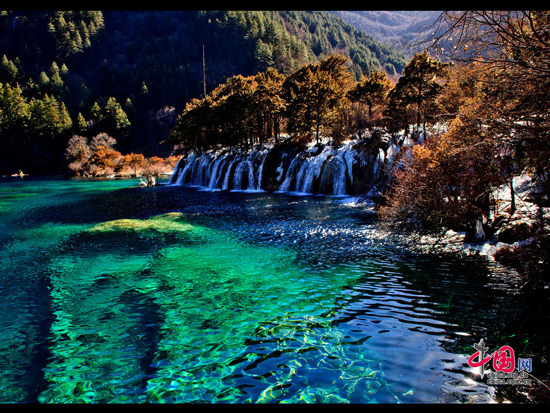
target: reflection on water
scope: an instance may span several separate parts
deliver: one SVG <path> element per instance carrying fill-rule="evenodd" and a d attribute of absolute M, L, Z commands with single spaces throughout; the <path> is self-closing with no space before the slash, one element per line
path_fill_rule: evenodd
<path fill-rule="evenodd" d="M 483 336 L 497 345 L 500 338 L 515 333 L 521 343 L 531 331 L 521 319 L 507 324 L 509 314 L 521 315 L 522 298 L 498 287 L 504 279 L 485 261 L 415 256 L 386 241 L 367 211 L 328 197 L 299 197 L 282 194 L 205 192 L 179 187 L 138 188 L 133 180 L 5 180 L 0 188 L 0 303 L 0 402 L 91 403 L 195 402 L 222 403 L 342 403 L 489 402 L 494 390 L 474 378 L 465 364 L 473 343 Z M 528 350 L 537 351 L 535 342 Z"/>

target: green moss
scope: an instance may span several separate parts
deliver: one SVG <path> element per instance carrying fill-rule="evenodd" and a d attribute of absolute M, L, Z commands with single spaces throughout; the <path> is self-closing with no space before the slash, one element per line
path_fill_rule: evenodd
<path fill-rule="evenodd" d="M 90 234 L 91 233 L 117 231 L 134 232 L 153 231 L 161 233 L 166 232 L 186 232 L 198 229 L 190 224 L 180 221 L 183 214 L 175 212 L 170 213 L 159 215 L 145 220 L 135 219 L 121 219 L 100 223 L 89 229 Z"/>

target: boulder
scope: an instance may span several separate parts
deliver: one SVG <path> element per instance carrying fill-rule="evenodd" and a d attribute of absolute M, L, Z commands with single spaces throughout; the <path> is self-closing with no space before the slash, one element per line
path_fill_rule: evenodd
<path fill-rule="evenodd" d="M 533 235 L 533 227 L 526 222 L 512 222 L 507 224 L 500 229 L 497 234 L 497 240 L 503 243 L 512 244 L 519 241 L 527 239 Z"/>

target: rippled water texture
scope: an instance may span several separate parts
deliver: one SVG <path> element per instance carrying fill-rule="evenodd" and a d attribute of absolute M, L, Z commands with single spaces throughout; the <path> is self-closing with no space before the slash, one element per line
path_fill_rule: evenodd
<path fill-rule="evenodd" d="M 180 187 L 139 188 L 137 180 L 31 179 L 4 179 L 0 184 L 0 403 L 142 403 L 147 402 L 268 403 L 277 402 L 382 403 L 487 402 L 493 400 L 493 388 L 475 379 L 465 363 L 474 343 L 482 337 L 496 346 L 501 337 L 514 335 L 517 345 L 529 338 L 532 352 L 548 336 L 537 326 L 540 343 L 534 339 L 533 315 L 543 326 L 542 315 L 525 312 L 522 295 L 507 291 L 511 277 L 483 260 L 416 256 L 386 241 L 368 211 L 337 198 L 261 193 L 215 193 Z"/>

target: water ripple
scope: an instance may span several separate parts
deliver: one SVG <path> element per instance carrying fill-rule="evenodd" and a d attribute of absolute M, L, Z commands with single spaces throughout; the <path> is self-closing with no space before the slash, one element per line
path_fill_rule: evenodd
<path fill-rule="evenodd" d="M 535 332 L 528 307 L 519 294 L 510 295 L 500 286 L 505 278 L 481 261 L 414 255 L 389 242 L 368 211 L 349 207 L 326 197 L 293 197 L 285 194 L 204 192 L 179 187 L 133 188 L 130 182 L 59 181 L 48 184 L 39 181 L 11 186 L 21 197 L 0 188 L 5 215 L 0 216 L 2 247 L 0 251 L 0 355 L 0 402 L 98 403 L 193 402 L 222 403 L 368 403 L 486 402 L 493 399 L 492 388 L 472 379 L 464 361 L 481 333 L 495 346 L 503 335 L 518 334 L 515 344 L 525 343 L 525 335 Z M 537 351 L 547 343 L 542 332 L 530 351 Z M 535 325 L 537 331 L 546 329 L 544 323 Z"/>

